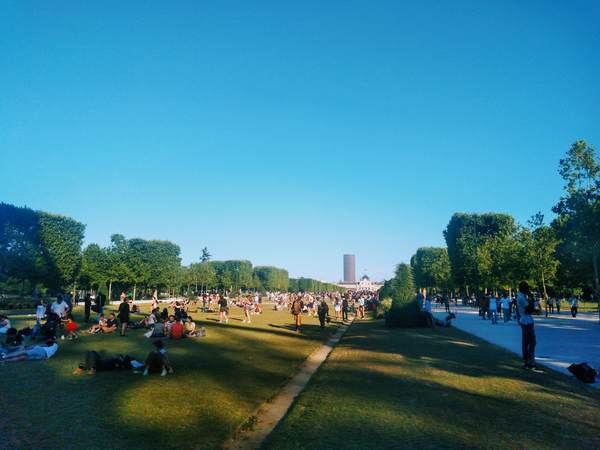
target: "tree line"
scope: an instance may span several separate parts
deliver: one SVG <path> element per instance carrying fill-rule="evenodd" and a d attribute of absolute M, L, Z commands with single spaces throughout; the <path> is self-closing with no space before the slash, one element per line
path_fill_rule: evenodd
<path fill-rule="evenodd" d="M 525 224 L 518 224 L 511 215 L 504 213 L 454 213 L 443 233 L 446 243 L 446 248 L 424 247 L 418 249 L 410 262 L 415 286 L 420 289 L 460 292 L 464 295 L 480 295 L 484 292 L 515 289 L 520 280 L 526 280 L 545 296 L 581 295 L 598 299 L 600 295 L 599 269 L 600 239 L 600 160 L 595 148 L 584 141 L 577 141 L 570 147 L 565 156 L 559 163 L 559 173 L 565 183 L 563 193 L 552 210 L 556 215 L 550 223 L 545 223 L 544 216 L 538 212 Z"/>
<path fill-rule="evenodd" d="M 210 290 L 234 292 L 241 290 L 282 291 L 316 291 L 340 289 L 336 286 L 308 278 L 290 279 L 287 270 L 270 266 L 253 266 L 251 262 L 246 260 L 213 261 L 207 248 L 203 248 L 200 260 L 186 266 L 181 264 L 180 247 L 170 241 L 133 238 L 128 239 L 120 234 L 112 234 L 109 246 L 103 247 L 93 243 L 82 249 L 85 226 L 73 219 L 63 216 L 16 206 L 0 202 L 0 289 L 7 291 L 31 292 L 35 289 L 67 290 L 84 289 L 102 291 L 112 299 L 122 291 L 130 292 L 134 299 L 155 291 L 189 295 Z"/>

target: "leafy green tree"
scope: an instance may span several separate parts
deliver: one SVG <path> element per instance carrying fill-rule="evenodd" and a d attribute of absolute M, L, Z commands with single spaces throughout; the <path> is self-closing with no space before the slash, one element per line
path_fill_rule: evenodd
<path fill-rule="evenodd" d="M 80 274 L 79 283 L 85 286 L 96 290 L 105 285 L 109 280 L 109 258 L 106 250 L 102 249 L 99 245 L 92 243 L 87 246 L 83 252 L 82 257 L 82 264 Z"/>
<path fill-rule="evenodd" d="M 448 257 L 448 253 L 446 248 L 429 247 L 420 247 L 416 252 L 411 259 L 411 265 L 413 272 L 416 287 L 423 289 L 430 289 L 435 288 L 443 290 L 449 290 L 452 284 L 450 263 Z"/>
<path fill-rule="evenodd" d="M 532 277 L 537 281 L 537 285 L 542 287 L 544 298 L 547 298 L 547 285 L 553 283 L 559 263 L 556 257 L 556 250 L 559 243 L 554 230 L 549 226 L 544 224 L 544 215 L 539 211 L 529 222 L 532 237 L 530 246 L 527 248 L 528 264 L 532 273 Z"/>
<path fill-rule="evenodd" d="M 57 288 L 69 286 L 77 279 L 81 265 L 82 254 L 81 250 L 85 229 L 84 225 L 68 217 L 44 212 L 38 212 L 39 232 L 42 253 L 47 263 L 48 270 L 44 282 L 46 286 Z"/>
<path fill-rule="evenodd" d="M 209 249 L 205 246 L 202 250 L 202 254 L 200 258 L 200 261 L 203 263 L 209 262 L 212 256 L 208 250 Z"/>
<path fill-rule="evenodd" d="M 573 251 L 576 258 L 587 262 L 589 269 L 585 271 L 591 274 L 593 285 L 596 294 L 596 298 L 600 297 L 600 282 L 599 269 L 600 247 L 600 165 L 599 158 L 594 147 L 579 139 L 572 145 L 564 158 L 560 160 L 559 173 L 565 181 L 564 193 L 559 202 L 552 210 L 559 215 L 557 221 L 560 225 L 561 237 L 569 241 L 571 245 L 562 248 L 563 252 L 569 249 Z"/>
<path fill-rule="evenodd" d="M 503 239 L 507 239 L 516 232 L 517 227 L 513 217 L 507 214 L 494 213 L 474 214 L 456 213 L 452 217 L 444 233 L 446 241 L 453 280 L 455 285 L 464 287 L 468 293 L 469 287 L 474 288 L 478 294 L 484 277 L 492 278 L 492 274 L 481 271 L 480 263 L 486 264 L 485 258 L 490 251 L 484 247 L 490 246 L 489 240 L 494 237 Z M 489 263 L 487 267 L 492 267 Z"/>

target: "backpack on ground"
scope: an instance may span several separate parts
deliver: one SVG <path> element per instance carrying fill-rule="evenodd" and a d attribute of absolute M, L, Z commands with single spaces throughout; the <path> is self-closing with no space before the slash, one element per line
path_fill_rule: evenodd
<path fill-rule="evenodd" d="M 597 374 L 597 371 L 593 368 L 586 362 L 578 364 L 571 364 L 568 369 L 576 378 L 585 383 L 595 383 Z"/>

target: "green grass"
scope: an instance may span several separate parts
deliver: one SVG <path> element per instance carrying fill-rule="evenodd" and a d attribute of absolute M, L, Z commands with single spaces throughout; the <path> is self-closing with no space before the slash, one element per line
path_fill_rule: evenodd
<path fill-rule="evenodd" d="M 218 314 L 192 313 L 198 325 L 207 327 L 207 337 L 177 341 L 164 340 L 176 373 L 167 377 L 138 375 L 131 372 L 111 372 L 79 377 L 71 375 L 87 350 L 102 350 L 108 355 L 121 353 L 143 358 L 152 347 L 151 340 L 142 336 L 143 330 L 132 330 L 125 339 L 116 335 L 84 335 L 77 341 L 60 341 L 61 348 L 51 360 L 0 364 L 2 380 L 0 391 L 0 447 L 9 448 L 218 448 L 237 427 L 246 422 L 261 403 L 273 396 L 304 360 L 329 334 L 318 329 L 317 320 L 306 317 L 304 331 L 300 336 L 289 329 L 291 317 L 288 312 L 265 311 L 262 316 L 254 316 L 252 325 L 242 324 L 242 311 L 234 307 L 229 325 L 217 324 Z M 27 318 L 13 321 L 17 327 L 27 325 Z"/>
<path fill-rule="evenodd" d="M 379 321 L 354 324 L 269 439 L 267 447 L 277 449 L 303 449 L 338 448 L 350 449 L 397 448 L 487 448 L 510 449 L 558 448 L 581 449 L 600 448 L 600 392 L 564 375 L 548 370 L 541 374 L 522 371 L 520 360 L 512 354 L 456 329 L 385 329 Z"/>

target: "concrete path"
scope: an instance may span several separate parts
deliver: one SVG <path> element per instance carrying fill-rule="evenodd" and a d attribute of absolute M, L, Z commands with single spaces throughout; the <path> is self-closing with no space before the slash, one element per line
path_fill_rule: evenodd
<path fill-rule="evenodd" d="M 585 362 L 600 372 L 600 326 L 597 315 L 589 314 L 581 314 L 576 318 L 572 318 L 568 311 L 558 315 L 552 315 L 548 318 L 535 316 L 535 326 L 537 342 L 536 351 L 536 358 L 537 362 L 558 371 L 572 376 L 567 368 L 570 364 Z M 490 320 L 482 320 L 475 308 L 459 307 L 453 307 L 452 312 L 456 311 L 457 319 L 453 321 L 453 326 L 477 336 L 487 341 L 509 350 L 521 356 L 521 329 L 515 321 L 504 323 L 500 317 L 497 325 L 492 325 Z M 439 318 L 446 317 L 443 309 L 436 308 L 433 313 Z M 592 386 L 600 388 L 600 381 Z"/>
<path fill-rule="evenodd" d="M 350 322 L 341 326 L 327 342 L 311 354 L 302 365 L 296 375 L 292 378 L 288 382 L 272 400 L 263 404 L 255 413 L 256 421 L 252 430 L 239 433 L 224 444 L 224 449 L 260 449 L 268 436 L 287 412 L 296 398 L 305 387 L 313 375 L 322 364 L 347 330 L 354 319 L 352 316 Z"/>

